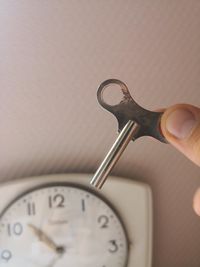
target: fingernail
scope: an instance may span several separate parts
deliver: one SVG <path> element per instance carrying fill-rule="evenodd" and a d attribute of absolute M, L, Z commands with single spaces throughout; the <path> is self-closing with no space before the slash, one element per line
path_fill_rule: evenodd
<path fill-rule="evenodd" d="M 184 139 L 188 138 L 191 134 L 196 125 L 197 121 L 196 121 L 195 117 L 192 112 L 186 109 L 179 109 L 172 111 L 169 115 L 166 122 L 166 127 L 169 132 L 170 133 L 174 136 L 179 139 Z"/>
<path fill-rule="evenodd" d="M 194 208 L 195 213 L 199 216 L 200 216 L 200 206 L 199 206 L 195 203 L 193 208 Z"/>
<path fill-rule="evenodd" d="M 193 201 L 193 206 L 194 210 L 199 217 L 200 215 L 200 188 L 196 191 Z"/>
<path fill-rule="evenodd" d="M 199 217 L 200 215 L 200 208 L 199 205 L 198 207 L 196 203 L 194 206 L 194 210 Z"/>

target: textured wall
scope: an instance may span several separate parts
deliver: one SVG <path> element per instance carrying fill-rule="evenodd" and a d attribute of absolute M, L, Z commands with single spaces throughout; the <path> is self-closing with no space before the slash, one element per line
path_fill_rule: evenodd
<path fill-rule="evenodd" d="M 108 78 L 118 78 L 126 82 L 137 102 L 149 109 L 155 109 L 179 102 L 186 102 L 200 106 L 200 0 L 151 1 L 145 0 L 128 1 L 118 0 L 88 1 L 63 1 L 12 1 L 0 0 L 0 180 L 5 180 L 46 173 L 65 172 L 93 172 L 116 137 L 117 124 L 113 116 L 99 107 L 96 100 L 96 89 L 100 82 Z M 154 267 L 200 267 L 200 219 L 192 212 L 192 197 L 196 187 L 200 184 L 200 170 L 169 145 L 165 145 L 147 138 L 143 138 L 130 145 L 112 174 L 126 176 L 139 181 L 144 181 L 151 185 L 154 197 Z"/>

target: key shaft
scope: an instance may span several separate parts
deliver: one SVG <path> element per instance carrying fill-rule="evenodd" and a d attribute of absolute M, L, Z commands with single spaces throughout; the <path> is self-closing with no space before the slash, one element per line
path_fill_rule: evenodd
<path fill-rule="evenodd" d="M 99 189 L 101 188 L 106 180 L 107 177 L 119 159 L 121 155 L 131 140 L 134 140 L 134 135 L 136 135 L 140 127 L 139 126 L 136 122 L 129 120 L 120 133 L 118 137 L 106 156 L 97 170 L 90 183 L 90 184 Z"/>

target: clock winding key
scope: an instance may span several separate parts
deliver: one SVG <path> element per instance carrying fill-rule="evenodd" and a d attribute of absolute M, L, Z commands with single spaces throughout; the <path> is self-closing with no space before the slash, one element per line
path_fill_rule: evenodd
<path fill-rule="evenodd" d="M 107 177 L 117 162 L 130 141 L 134 141 L 138 138 L 142 136 L 149 136 L 153 137 L 162 142 L 167 143 L 167 141 L 164 137 L 161 131 L 160 124 L 160 120 L 163 112 L 155 112 L 147 110 L 143 108 L 136 103 L 131 96 L 127 87 L 122 81 L 115 79 L 110 79 L 103 82 L 100 86 L 97 92 L 97 97 L 100 104 L 103 107 L 113 114 L 117 119 L 119 127 L 118 130 L 120 133 L 117 139 L 106 156 L 93 177 L 90 184 L 100 189 L 103 185 Z M 117 84 L 120 88 L 123 94 L 123 97 L 120 103 L 115 105 L 111 105 L 107 104 L 104 100 L 103 95 L 104 90 L 113 84 Z"/>

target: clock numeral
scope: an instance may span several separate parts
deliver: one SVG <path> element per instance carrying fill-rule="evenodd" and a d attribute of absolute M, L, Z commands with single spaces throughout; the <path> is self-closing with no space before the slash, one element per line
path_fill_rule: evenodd
<path fill-rule="evenodd" d="M 82 199 L 81 204 L 82 211 L 85 212 L 85 208 L 86 210 L 85 205 L 85 201 L 86 200 Z"/>
<path fill-rule="evenodd" d="M 109 219 L 108 216 L 104 215 L 100 215 L 102 216 L 99 216 L 98 221 L 99 224 L 101 224 L 100 228 L 108 228 Z"/>
<path fill-rule="evenodd" d="M 1 259 L 2 259 L 7 262 L 12 258 L 12 253 L 8 250 L 3 250 L 1 254 Z"/>
<path fill-rule="evenodd" d="M 53 207 L 58 208 L 64 208 L 65 206 L 64 204 L 65 200 L 64 196 L 61 194 L 57 194 L 54 196 L 49 196 L 49 208 L 55 208 Z"/>
<path fill-rule="evenodd" d="M 116 240 L 110 240 L 109 242 L 111 245 L 109 249 L 109 252 L 112 253 L 116 253 L 117 252 L 119 248 L 117 244 Z"/>
<path fill-rule="evenodd" d="M 16 223 L 12 225 L 10 224 L 8 224 L 7 227 L 8 235 L 10 236 L 15 235 L 20 236 L 23 232 L 23 228 L 22 224 L 18 223 Z"/>
<path fill-rule="evenodd" d="M 37 214 L 36 213 L 35 203 L 32 202 L 31 204 L 30 201 L 27 205 L 27 212 L 29 216 Z"/>

